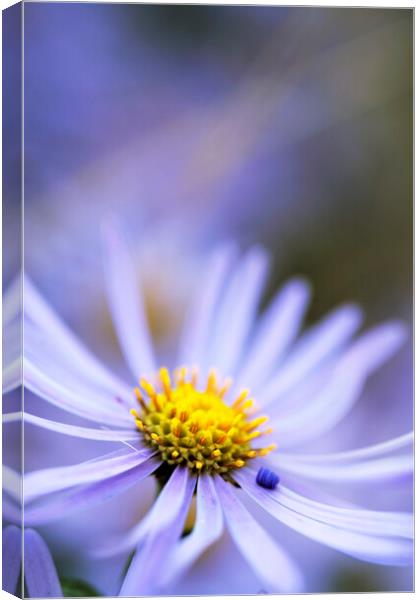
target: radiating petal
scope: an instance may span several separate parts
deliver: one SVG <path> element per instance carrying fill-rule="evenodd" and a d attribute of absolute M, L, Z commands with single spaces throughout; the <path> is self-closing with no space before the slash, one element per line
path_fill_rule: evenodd
<path fill-rule="evenodd" d="M 360 325 L 362 318 L 360 310 L 355 306 L 350 305 L 339 308 L 306 333 L 296 345 L 286 362 L 280 367 L 278 372 L 267 384 L 260 394 L 259 401 L 265 405 L 277 400 L 284 394 L 334 353 L 341 349 L 350 339 Z"/>
<path fill-rule="evenodd" d="M 181 336 L 178 354 L 178 365 L 202 365 L 205 353 L 206 353 L 216 311 L 228 273 L 232 265 L 233 260 L 236 254 L 235 249 L 232 245 L 226 245 L 214 253 L 207 268 L 204 272 L 205 277 L 188 312 Z"/>
<path fill-rule="evenodd" d="M 413 455 L 382 458 L 336 465 L 332 464 L 319 464 L 307 463 L 300 461 L 284 460 L 280 453 L 279 455 L 266 457 L 269 462 L 285 472 L 318 481 L 325 481 L 336 484 L 372 483 L 391 483 L 399 479 L 412 475 L 414 466 Z"/>
<path fill-rule="evenodd" d="M 5 366 L 2 371 L 2 393 L 5 394 L 16 389 L 22 385 L 22 359 L 23 358 L 19 357 L 14 360 Z"/>
<path fill-rule="evenodd" d="M 128 248 L 118 231 L 109 224 L 104 228 L 105 246 L 105 256 L 104 265 L 109 304 L 114 324 L 119 340 L 121 349 L 133 375 L 136 379 L 141 375 L 147 375 L 156 371 L 156 364 L 153 352 L 151 340 L 141 296 L 138 289 L 138 275 L 134 267 Z"/>
<path fill-rule="evenodd" d="M 237 379 L 252 389 L 260 384 L 275 365 L 295 338 L 300 328 L 310 297 L 310 288 L 305 281 L 297 279 L 288 282 L 280 291 L 266 310 L 258 323 L 256 332 Z"/>
<path fill-rule="evenodd" d="M 212 544 L 221 537 L 223 530 L 223 515 L 219 500 L 214 487 L 213 479 L 208 475 L 203 474 L 198 478 L 197 497 L 197 515 L 193 530 L 188 536 L 182 539 L 174 549 L 169 559 L 166 567 L 161 576 L 161 588 L 163 589 L 170 584 L 173 585 L 191 566 L 198 557 Z"/>
<path fill-rule="evenodd" d="M 90 461 L 70 466 L 49 468 L 35 471 L 25 474 L 24 483 L 24 491 L 25 503 L 41 495 L 57 491 L 74 486 L 106 479 L 125 471 L 147 460 L 151 456 L 152 451 L 141 450 L 128 452 L 125 455 L 107 459 L 99 460 L 94 462 Z"/>
<path fill-rule="evenodd" d="M 369 446 L 352 450 L 333 453 L 317 454 L 290 454 L 283 452 L 281 454 L 284 459 L 294 461 L 298 460 L 306 463 L 333 464 L 342 464 L 359 460 L 366 460 L 378 457 L 382 457 L 392 452 L 406 448 L 413 445 L 414 439 L 414 433 L 410 432 L 389 440 Z"/>
<path fill-rule="evenodd" d="M 139 435 L 136 429 L 115 430 L 109 429 L 99 429 L 76 426 L 58 422 L 43 418 L 37 416 L 26 412 L 17 412 L 3 415 L 3 423 L 17 422 L 23 419 L 26 423 L 30 423 L 39 427 L 62 434 L 87 439 L 102 441 L 110 441 L 114 442 L 123 441 L 138 440 Z"/>
<path fill-rule="evenodd" d="M 283 506 L 295 512 L 333 526 L 362 533 L 383 536 L 413 538 L 413 515 L 407 512 L 383 511 L 370 510 L 357 507 L 345 507 L 319 502 L 290 490 L 283 483 L 275 489 L 267 491 L 271 498 Z M 248 484 L 254 486 L 257 472 L 250 468 L 246 468 L 235 478 L 242 483 L 242 477 L 246 478 Z"/>
<path fill-rule="evenodd" d="M 302 408 L 294 414 L 285 416 L 271 423 L 278 433 L 282 445 L 297 445 L 308 441 L 329 431 L 347 414 L 359 397 L 368 376 L 393 355 L 401 345 L 405 338 L 405 329 L 398 323 L 386 323 L 371 330 L 359 338 L 342 357 L 331 374 L 330 379 L 324 388 Z"/>
<path fill-rule="evenodd" d="M 136 526 L 132 527 L 124 536 L 119 535 L 109 541 L 109 543 L 97 549 L 94 548 L 90 553 L 94 557 L 103 557 L 117 555 L 131 550 L 143 540 L 150 531 L 157 529 L 164 523 L 173 521 L 174 515 L 179 514 L 182 506 L 188 496 L 189 492 L 190 481 L 187 470 L 178 467 L 171 476 L 149 511 Z"/>
<path fill-rule="evenodd" d="M 192 476 L 188 470 L 178 467 L 171 478 L 179 479 L 179 492 L 171 496 L 167 494 L 168 503 L 160 505 L 160 514 L 155 512 L 156 516 L 153 520 L 153 524 L 149 524 L 148 532 L 143 545 L 137 551 L 133 558 L 125 578 L 120 592 L 121 596 L 153 595 L 159 589 L 161 573 L 165 570 L 168 559 L 171 555 L 174 547 L 182 533 L 185 521 L 196 482 L 196 477 Z"/>
<path fill-rule="evenodd" d="M 261 579 L 262 584 L 266 587 L 268 592 L 281 592 L 294 593 L 302 590 L 303 586 L 302 576 L 298 568 L 291 559 L 272 539 L 264 529 L 251 516 L 237 497 L 237 492 L 230 483 L 225 482 L 218 475 L 215 479 L 216 488 L 224 511 L 227 526 L 234 541 L 240 551 L 251 567 Z"/>
<path fill-rule="evenodd" d="M 257 485 L 253 476 L 248 473 L 237 472 L 235 478 L 247 494 L 271 515 L 294 530 L 314 540 L 357 558 L 371 562 L 390 565 L 407 565 L 412 561 L 413 545 L 412 541 L 401 537 L 369 535 L 329 525 L 289 509 L 279 503 L 268 490 L 264 489 Z"/>
<path fill-rule="evenodd" d="M 73 371 L 77 369 L 89 381 L 101 382 L 102 386 L 123 397 L 127 394 L 127 386 L 118 377 L 111 373 L 77 337 L 41 296 L 29 278 L 25 275 L 24 284 L 25 304 L 24 309 L 25 319 L 24 338 L 25 346 L 25 354 L 31 350 L 31 340 L 29 333 L 31 323 L 37 326 L 45 340 L 51 340 L 56 353 L 66 358 L 67 363 Z M 39 351 L 36 345 L 33 349 L 35 356 Z"/>
<path fill-rule="evenodd" d="M 2 589 L 7 592 L 13 595 L 16 595 L 21 569 L 22 557 L 22 532 L 20 528 L 14 525 L 9 525 L 3 529 L 2 540 Z"/>
<path fill-rule="evenodd" d="M 47 545 L 38 533 L 32 529 L 25 529 L 24 534 L 24 575 L 29 597 L 37 598 L 38 597 L 62 597 L 63 595 L 54 563 Z"/>
<path fill-rule="evenodd" d="M 14 500 L 17 500 L 21 505 L 22 501 L 22 478 L 21 474 L 8 466 L 3 464 L 2 469 L 2 481 L 3 491 L 7 492 Z"/>
<path fill-rule="evenodd" d="M 102 397 L 102 402 L 95 394 L 96 392 L 80 385 L 76 387 L 66 385 L 65 381 L 56 380 L 53 373 L 50 375 L 36 367 L 26 356 L 24 362 L 24 385 L 28 389 L 45 400 L 66 411 L 80 416 L 87 419 L 102 423 L 107 422 L 111 422 L 116 425 L 129 427 L 133 421 L 128 409 L 128 407 L 121 407 L 117 398 L 114 400 L 115 408 L 110 401 L 106 402 L 106 396 Z"/>
<path fill-rule="evenodd" d="M 22 303 L 22 277 L 19 273 L 9 285 L 3 296 L 2 303 L 2 317 L 3 327 L 10 323 L 11 321 L 21 313 Z"/>
<path fill-rule="evenodd" d="M 46 500 L 34 503 L 25 508 L 25 524 L 30 525 L 41 525 L 61 518 L 74 512 L 95 506 L 108 500 L 132 486 L 153 473 L 161 464 L 158 458 L 152 457 L 128 470 L 101 481 L 56 494 Z"/>
<path fill-rule="evenodd" d="M 209 350 L 204 365 L 218 367 L 224 374 L 231 374 L 236 366 L 243 348 L 244 342 L 251 330 L 266 277 L 268 264 L 268 256 L 259 246 L 251 249 L 243 259 L 232 276 L 231 281 L 221 302 L 214 324 L 214 330 Z"/>
<path fill-rule="evenodd" d="M 11 523 L 18 524 L 22 524 L 22 510 L 21 506 L 14 501 L 9 499 L 5 494 L 3 494 L 2 501 L 2 516 L 3 520 Z"/>

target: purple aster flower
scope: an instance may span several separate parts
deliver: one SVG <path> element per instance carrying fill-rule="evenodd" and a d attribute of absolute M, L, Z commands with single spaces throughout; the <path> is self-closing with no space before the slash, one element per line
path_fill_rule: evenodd
<path fill-rule="evenodd" d="M 44 539 L 34 530 L 30 528 L 23 531 L 15 525 L 9 525 L 3 529 L 3 548 L 2 571 L 3 589 L 13 595 L 23 596 L 20 592 L 21 581 L 20 577 L 22 562 L 22 545 L 24 548 L 24 582 L 28 597 L 63 597 L 62 591 L 53 560 Z"/>
<path fill-rule="evenodd" d="M 319 455 L 310 451 L 312 442 L 333 429 L 350 412 L 369 376 L 394 354 L 405 338 L 404 326 L 397 322 L 384 323 L 352 339 L 361 323 L 361 312 L 349 304 L 336 310 L 297 339 L 310 295 L 307 283 L 297 279 L 287 282 L 261 316 L 256 315 L 267 272 L 268 257 L 262 248 L 253 248 L 240 260 L 230 245 L 215 251 L 189 312 L 173 363 L 161 368 L 155 357 L 128 250 L 116 230 L 106 230 L 105 271 L 110 308 L 123 353 L 133 378 L 126 381 L 111 372 L 79 341 L 42 298 L 28 278 L 25 282 L 24 381 L 26 388 L 63 410 L 96 424 L 90 427 L 58 422 L 25 412 L 25 423 L 80 438 L 121 443 L 121 449 L 80 464 L 43 469 L 24 474 L 25 519 L 28 526 L 44 524 L 78 510 L 104 501 L 151 475 L 155 476 L 162 490 L 140 523 L 95 550 L 97 557 L 135 552 L 121 589 L 121 596 L 164 594 L 186 573 L 198 557 L 221 537 L 225 528 L 267 592 L 294 592 L 304 589 L 304 577 L 294 560 L 251 513 L 255 505 L 300 534 L 356 558 L 385 565 L 411 564 L 413 529 L 411 513 L 366 509 L 344 501 L 346 488 L 359 485 L 368 490 L 381 485 L 401 486 L 412 481 L 412 433 L 367 447 Z M 15 476 L 9 468 L 5 482 L 9 496 L 20 498 Z M 20 415 L 10 414 L 5 421 L 17 420 Z"/>

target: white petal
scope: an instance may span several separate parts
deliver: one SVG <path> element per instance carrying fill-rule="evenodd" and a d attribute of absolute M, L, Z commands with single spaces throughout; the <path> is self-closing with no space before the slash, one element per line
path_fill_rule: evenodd
<path fill-rule="evenodd" d="M 22 359 L 23 358 L 19 357 L 4 367 L 2 373 L 2 393 L 5 394 L 16 389 L 22 385 Z"/>
<path fill-rule="evenodd" d="M 138 275 L 135 269 L 128 249 L 123 239 L 114 228 L 108 225 L 105 229 L 105 259 L 104 263 L 108 297 L 110 308 L 122 351 L 135 379 L 142 375 L 148 375 L 156 371 L 156 364 L 142 300 L 138 287 Z"/>

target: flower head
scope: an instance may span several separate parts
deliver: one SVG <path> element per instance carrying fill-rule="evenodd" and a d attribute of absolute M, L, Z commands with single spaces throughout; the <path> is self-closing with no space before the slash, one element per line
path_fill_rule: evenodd
<path fill-rule="evenodd" d="M 99 424 L 95 428 L 56 422 L 25 412 L 25 422 L 71 436 L 122 443 L 120 450 L 86 463 L 34 471 L 25 475 L 25 516 L 28 526 L 48 522 L 82 507 L 103 501 L 151 475 L 158 477 L 161 490 L 150 510 L 136 526 L 96 550 L 97 556 L 136 551 L 121 589 L 121 595 L 146 595 L 166 592 L 192 565 L 199 555 L 221 537 L 225 524 L 236 545 L 258 577 L 265 591 L 301 591 L 304 579 L 298 565 L 248 511 L 242 501 L 244 494 L 276 519 L 309 538 L 360 559 L 385 564 L 408 564 L 412 558 L 412 517 L 409 513 L 377 511 L 346 505 L 337 497 L 322 493 L 323 482 L 337 487 L 340 496 L 349 484 L 375 485 L 399 484 L 412 476 L 411 434 L 365 448 L 323 455 L 305 453 L 305 445 L 331 430 L 352 409 L 369 375 L 394 354 L 404 338 L 404 328 L 398 323 L 386 323 L 351 340 L 361 322 L 361 312 L 354 306 L 342 306 L 296 341 L 309 298 L 309 288 L 303 280 L 292 280 L 282 289 L 259 319 L 256 315 L 267 270 L 267 253 L 254 247 L 234 268 L 236 250 L 226 246 L 215 253 L 187 318 L 176 359 L 164 369 L 156 361 L 127 248 L 116 230 L 107 230 L 105 272 L 111 311 L 123 352 L 133 377 L 125 382 L 108 370 L 73 334 L 45 302 L 27 278 L 25 285 L 24 383 L 28 389 L 64 410 Z M 193 497 L 197 501 L 193 527 L 184 531 Z"/>

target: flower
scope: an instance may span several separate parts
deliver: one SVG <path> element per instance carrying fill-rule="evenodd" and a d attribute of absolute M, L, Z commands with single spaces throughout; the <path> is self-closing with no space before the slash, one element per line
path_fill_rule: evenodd
<path fill-rule="evenodd" d="M 13 595 L 23 596 L 20 592 L 20 577 L 22 561 L 22 545 L 24 549 L 24 583 L 29 597 L 62 597 L 63 594 L 51 554 L 43 538 L 34 530 L 30 528 L 24 530 L 23 535 L 20 528 L 14 525 L 9 525 L 3 529 L 3 589 Z"/>
<path fill-rule="evenodd" d="M 168 590 L 207 548 L 220 538 L 225 528 L 267 592 L 294 592 L 304 589 L 304 578 L 298 565 L 248 510 L 249 501 L 302 535 L 362 560 L 389 565 L 406 565 L 412 561 L 413 516 L 406 512 L 378 511 L 347 504 L 330 491 L 360 484 L 369 488 L 383 484 L 400 485 L 412 475 L 411 433 L 365 448 L 319 455 L 306 450 L 315 439 L 330 431 L 352 409 L 368 377 L 397 351 L 405 336 L 404 327 L 398 322 L 385 323 L 350 341 L 362 321 L 360 311 L 355 306 L 342 306 L 295 341 L 309 300 L 309 285 L 296 278 L 285 285 L 259 319 L 256 314 L 267 271 L 268 258 L 263 248 L 253 248 L 234 266 L 237 249 L 226 245 L 216 251 L 188 314 L 175 363 L 160 368 L 155 358 L 128 250 L 119 232 L 109 227 L 106 233 L 105 273 L 111 311 L 121 347 L 137 387 L 133 388 L 108 370 L 75 336 L 44 301 L 29 279 L 25 279 L 24 382 L 26 388 L 65 411 L 99 424 L 95 428 L 57 422 L 24 412 L 24 422 L 80 438 L 123 443 L 124 448 L 81 464 L 43 469 L 24 474 L 25 520 L 30 526 L 50 522 L 78 509 L 101 502 L 154 474 L 162 488 L 155 502 L 140 523 L 95 552 L 99 555 L 113 555 L 136 550 L 121 588 L 121 596 L 161 594 Z M 6 479 L 6 492 L 18 499 L 12 476 Z M 5 421 L 17 420 L 20 414 L 10 414 Z"/>

